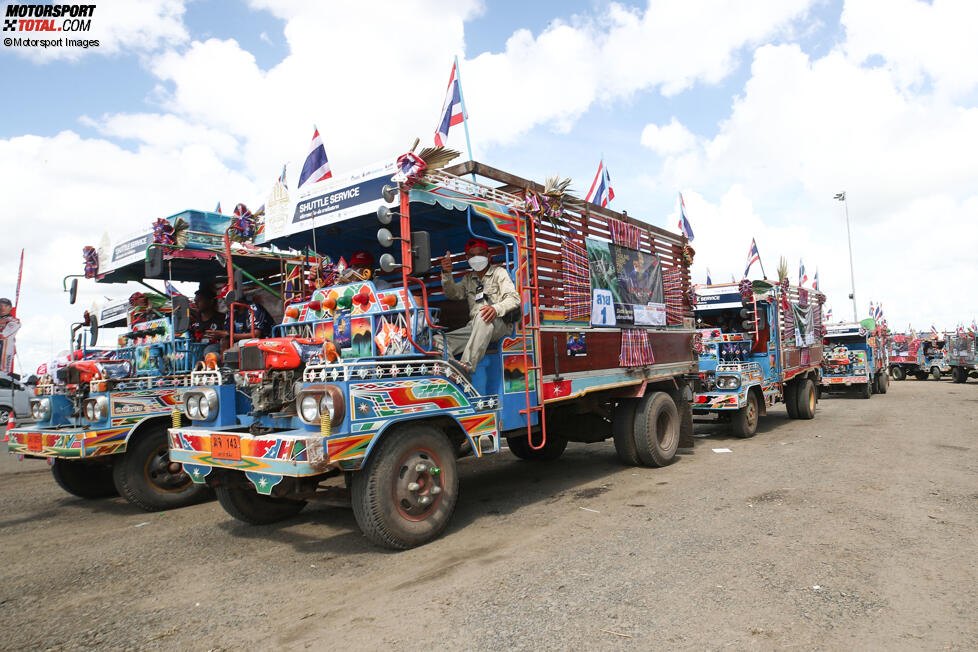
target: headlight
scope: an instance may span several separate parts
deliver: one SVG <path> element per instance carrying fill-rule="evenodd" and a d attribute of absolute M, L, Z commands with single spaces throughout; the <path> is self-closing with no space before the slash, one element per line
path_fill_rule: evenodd
<path fill-rule="evenodd" d="M 306 394 L 300 401 L 300 415 L 304 421 L 311 423 L 315 423 L 318 419 L 320 415 L 319 410 L 319 403 L 314 395 L 310 395 Z"/>
<path fill-rule="evenodd" d="M 335 412 L 335 402 L 334 397 L 329 393 L 325 393 L 320 402 L 319 408 L 320 414 L 327 413 L 331 415 Z"/>
<path fill-rule="evenodd" d="M 716 384 L 717 388 L 731 390 L 738 389 L 741 385 L 741 380 L 739 376 L 727 375 L 717 376 Z"/>
<path fill-rule="evenodd" d="M 187 396 L 185 403 L 188 416 L 194 420 L 201 420 L 200 408 L 201 400 L 201 395 L 195 393 Z"/>
<path fill-rule="evenodd" d="M 49 398 L 43 398 L 38 401 L 38 412 L 36 417 L 38 421 L 45 421 L 49 419 L 51 415 L 51 402 Z"/>
<path fill-rule="evenodd" d="M 31 412 L 33 420 L 40 420 L 40 401 L 32 401 L 31 404 Z"/>
<path fill-rule="evenodd" d="M 209 421 L 217 416 L 219 409 L 219 398 L 217 393 L 213 388 L 207 387 L 198 387 L 184 393 L 183 396 L 185 411 L 191 420 L 204 421 Z"/>
<path fill-rule="evenodd" d="M 97 420 L 95 414 L 95 406 L 94 401 L 86 401 L 85 408 L 84 407 L 85 418 L 89 421 L 93 422 Z"/>
<path fill-rule="evenodd" d="M 211 410 L 209 402 L 202 397 L 199 399 L 199 408 L 198 408 L 201 420 L 206 421 L 210 419 L 211 414 Z"/>
<path fill-rule="evenodd" d="M 104 419 L 108 416 L 108 401 L 103 397 L 98 397 L 94 404 L 93 412 L 96 421 L 100 421 Z"/>

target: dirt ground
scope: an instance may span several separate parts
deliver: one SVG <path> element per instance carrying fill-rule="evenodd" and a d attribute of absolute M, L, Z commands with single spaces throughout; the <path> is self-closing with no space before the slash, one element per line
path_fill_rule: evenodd
<path fill-rule="evenodd" d="M 698 443 L 664 470 L 620 466 L 611 444 L 571 445 L 560 461 L 525 463 L 508 454 L 461 462 L 461 499 L 453 522 L 442 539 L 400 554 L 374 548 L 358 532 L 351 511 L 312 505 L 295 519 L 260 528 L 234 521 L 214 502 L 165 513 L 143 513 L 118 498 L 85 502 L 58 489 L 45 463 L 0 455 L 0 648 L 11 649 L 137 648 L 142 649 L 543 649 L 978 649 L 978 383 L 911 381 L 892 383 L 888 394 L 867 400 L 823 397 L 814 421 L 790 421 L 780 407 L 763 419 L 756 438 L 740 441 L 709 425 L 697 425 Z"/>

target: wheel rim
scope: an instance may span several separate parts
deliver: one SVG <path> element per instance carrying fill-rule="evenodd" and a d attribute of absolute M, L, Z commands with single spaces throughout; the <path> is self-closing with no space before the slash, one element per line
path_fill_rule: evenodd
<path fill-rule="evenodd" d="M 394 504 L 402 517 L 411 521 L 422 521 L 432 514 L 438 506 L 444 493 L 442 466 L 437 455 L 429 449 L 419 448 L 408 451 L 397 465 L 392 488 Z"/>
<path fill-rule="evenodd" d="M 809 394 L 808 403 L 809 411 L 814 412 L 815 406 L 815 393 L 813 389 L 812 389 L 810 385 L 808 390 Z"/>
<path fill-rule="evenodd" d="M 756 425 L 758 414 L 756 397 L 755 399 L 752 395 L 750 400 L 748 400 L 747 409 L 747 422 L 748 428 L 752 430 Z"/>
<path fill-rule="evenodd" d="M 0 408 L 0 426 L 6 426 L 9 421 L 10 411 L 5 408 Z"/>
<path fill-rule="evenodd" d="M 148 486 L 157 492 L 166 493 L 172 493 L 184 490 L 192 481 L 189 475 L 183 471 L 181 466 L 180 471 L 175 473 L 171 471 L 167 445 L 163 444 L 154 449 L 147 458 L 143 469 L 144 477 Z"/>

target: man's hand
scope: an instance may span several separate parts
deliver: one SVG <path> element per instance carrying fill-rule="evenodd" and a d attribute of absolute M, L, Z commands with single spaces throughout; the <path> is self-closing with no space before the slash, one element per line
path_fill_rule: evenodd
<path fill-rule="evenodd" d="M 497 312 L 493 306 L 489 305 L 485 305 L 480 307 L 479 314 L 486 323 L 492 323 L 497 316 Z"/>
<path fill-rule="evenodd" d="M 450 273 L 452 269 L 453 265 L 451 259 L 451 254 L 447 250 L 445 254 L 440 261 L 443 273 Z"/>
<path fill-rule="evenodd" d="M 219 340 L 224 338 L 228 336 L 228 332 L 219 330 L 209 329 L 204 332 L 203 335 L 206 338 L 210 340 Z"/>

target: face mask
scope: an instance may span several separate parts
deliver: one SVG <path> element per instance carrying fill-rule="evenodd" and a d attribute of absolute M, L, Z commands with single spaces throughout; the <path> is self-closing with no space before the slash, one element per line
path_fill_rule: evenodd
<path fill-rule="evenodd" d="M 474 256 L 470 258 L 469 257 L 468 262 L 471 268 L 478 272 L 484 270 L 488 265 L 488 258 L 485 256 Z"/>

